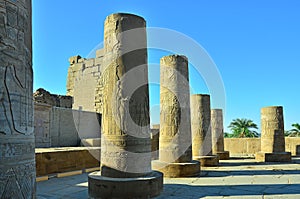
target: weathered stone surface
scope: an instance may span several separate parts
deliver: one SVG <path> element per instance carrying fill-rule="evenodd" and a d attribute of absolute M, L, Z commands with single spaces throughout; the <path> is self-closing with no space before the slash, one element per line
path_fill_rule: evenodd
<path fill-rule="evenodd" d="M 103 61 L 103 73 L 100 81 L 102 85 L 101 90 L 102 133 L 101 138 L 101 160 L 100 173 L 94 173 L 89 175 L 89 195 L 93 198 L 129 198 L 136 197 L 145 198 L 158 195 L 162 189 L 162 173 L 151 171 L 151 150 L 149 104 L 148 75 L 147 56 L 146 23 L 144 19 L 138 16 L 130 14 L 112 14 L 106 18 L 104 32 L 104 47 L 105 55 Z M 101 187 L 98 185 L 106 185 Z"/>
<path fill-rule="evenodd" d="M 211 121 L 210 96 L 209 95 L 201 94 L 194 94 L 196 95 L 191 95 L 191 121 L 192 137 L 193 141 L 192 144 L 193 156 L 208 156 L 212 155 L 212 146 L 211 125 L 210 127 Z"/>
<path fill-rule="evenodd" d="M 152 164 L 154 169 L 162 171 L 165 176 L 172 177 L 194 176 L 199 174 L 200 170 L 200 165 L 198 161 L 192 161 L 192 141 L 190 111 L 190 97 L 188 73 L 188 61 L 185 56 L 177 55 L 170 55 L 161 58 L 160 63 L 161 67 L 160 80 L 160 118 L 159 157 L 159 161 L 153 161 Z M 188 169 L 184 168 L 188 166 Z M 175 175 L 177 172 L 178 176 Z"/>
<path fill-rule="evenodd" d="M 285 144 L 284 129 L 283 106 L 273 106 L 271 107 L 265 107 L 261 109 L 261 151 L 256 156 L 257 161 L 287 161 L 291 161 L 291 154 L 285 152 Z M 277 160 L 276 159 L 277 156 Z"/>
<path fill-rule="evenodd" d="M 261 148 L 261 142 L 260 138 L 224 138 L 224 149 L 228 151 L 230 151 L 230 155 L 235 156 L 245 156 L 254 157 L 255 155 L 255 153 L 259 152 Z"/>
<path fill-rule="evenodd" d="M 212 141 L 212 150 L 213 154 L 217 154 L 218 155 L 220 160 L 224 160 L 229 159 L 229 151 L 224 151 L 224 138 L 223 119 L 223 113 L 222 109 L 212 109 L 211 112 L 211 123 Z"/>
<path fill-rule="evenodd" d="M 86 111 L 97 111 L 98 103 L 98 84 L 102 71 L 103 66 L 102 65 L 104 53 L 102 48 L 96 51 L 96 57 L 87 59 L 83 58 L 79 56 L 74 56 L 69 59 L 70 65 L 68 70 L 67 85 L 67 95 L 73 96 L 73 109 L 78 109 Z"/>
<path fill-rule="evenodd" d="M 211 116 L 210 99 L 210 95 L 200 94 L 196 94 L 191 96 L 191 124 L 192 134 L 193 142 L 192 140 L 193 159 L 199 160 L 202 166 L 214 166 L 218 165 L 218 160 L 219 162 L 218 156 L 212 154 L 212 146 L 211 123 Z"/>
<path fill-rule="evenodd" d="M 16 1 L 6 0 L 1 0 L 0 3 L 0 92 L 0 198 L 35 198 L 35 169 L 34 146 L 34 136 L 33 129 L 34 125 L 33 118 L 32 81 L 32 49 L 31 14 L 31 0 Z"/>
<path fill-rule="evenodd" d="M 51 118 L 52 112 L 52 106 L 45 104 L 34 103 L 34 125 L 35 143 L 35 147 L 51 147 L 50 130 L 50 124 L 52 117 Z"/>
<path fill-rule="evenodd" d="M 152 156 L 152 160 L 154 160 L 158 159 L 159 155 L 159 124 L 155 124 L 157 125 L 152 125 L 151 134 L 151 146 Z"/>
<path fill-rule="evenodd" d="M 35 113 L 34 116 L 35 120 L 34 124 L 35 128 L 34 130 L 36 147 L 63 147 L 78 146 L 81 139 L 88 138 L 100 138 L 100 125 L 101 118 L 100 114 L 93 112 L 74 110 L 67 108 L 55 107 L 45 104 L 35 103 L 34 106 Z"/>
<path fill-rule="evenodd" d="M 210 155 L 208 156 L 195 156 L 194 159 L 200 162 L 201 166 L 204 167 L 213 167 L 218 166 L 219 162 L 219 156 L 215 155 Z"/>
<path fill-rule="evenodd" d="M 230 155 L 235 156 L 245 156 L 254 157 L 257 152 L 261 151 L 261 139 L 259 138 L 225 138 L 224 141 L 224 148 L 228 151 L 230 151 Z M 285 137 L 285 151 L 287 152 L 291 152 L 292 155 L 295 156 L 300 154 L 299 148 L 300 144 L 300 138 L 296 137 Z"/>
<path fill-rule="evenodd" d="M 73 100 L 71 96 L 67 96 L 52 94 L 44 89 L 40 88 L 36 90 L 36 91 L 33 95 L 34 102 L 47 104 L 52 106 L 68 108 L 72 108 L 72 107 Z"/>
<path fill-rule="evenodd" d="M 36 149 L 35 157 L 36 157 L 36 176 L 42 176 L 60 173 L 72 171 L 81 170 L 89 168 L 99 167 L 100 163 L 99 164 L 100 156 L 100 147 L 62 147 L 58 148 Z"/>
<path fill-rule="evenodd" d="M 117 178 L 113 178 L 101 176 L 99 172 L 95 172 L 90 174 L 88 183 L 89 189 L 89 198 L 101 198 L 105 199 L 108 198 L 120 198 L 124 199 L 143 198 L 151 198 L 159 195 L 163 188 L 163 180 L 162 173 L 154 172 L 148 175 L 143 177 L 131 178 L 123 178 L 121 179 Z"/>
<path fill-rule="evenodd" d="M 255 154 L 255 157 L 256 161 L 263 162 L 290 162 L 291 160 L 291 153 L 289 152 L 279 152 L 269 153 L 263 152 L 259 152 Z"/>

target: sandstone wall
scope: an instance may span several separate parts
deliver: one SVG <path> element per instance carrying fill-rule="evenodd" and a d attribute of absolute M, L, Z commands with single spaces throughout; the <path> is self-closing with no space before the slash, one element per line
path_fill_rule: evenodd
<path fill-rule="evenodd" d="M 101 69 L 103 57 L 104 54 L 102 49 L 99 50 L 97 50 L 95 58 L 85 59 L 78 56 L 71 57 L 69 60 L 70 64 L 68 71 L 67 84 L 67 95 L 68 95 L 73 97 L 73 109 L 79 110 L 90 111 L 95 112 L 95 99 L 96 87 L 102 73 Z"/>
<path fill-rule="evenodd" d="M 67 96 L 61 95 L 52 94 L 44 89 L 42 88 L 40 88 L 36 90 L 33 95 L 34 102 L 39 103 L 47 104 L 52 106 L 68 108 L 72 108 L 73 99 L 71 96 Z"/>
<path fill-rule="evenodd" d="M 89 138 L 100 138 L 100 118 L 98 113 L 92 112 L 74 110 L 66 108 L 57 107 L 53 107 L 46 104 L 41 104 L 35 103 L 35 116 L 35 122 L 34 124 L 35 128 L 34 132 L 36 136 L 35 142 L 37 147 L 59 147 L 78 146 L 80 143 L 80 139 Z"/>
<path fill-rule="evenodd" d="M 71 148 L 58 148 L 40 149 L 36 149 L 35 158 L 36 156 L 36 176 L 43 176 L 53 174 L 66 172 L 86 169 L 100 166 L 99 159 L 100 161 L 100 151 L 99 147 L 94 147 L 90 148 L 84 147 L 78 147 L 74 148 L 70 147 Z"/>
<path fill-rule="evenodd" d="M 233 156 L 249 156 L 254 157 L 255 153 L 260 151 L 261 149 L 261 142 L 260 138 L 225 138 L 224 140 L 224 144 L 225 150 L 230 151 L 230 155 Z M 288 137 L 286 137 L 285 140 L 286 145 L 285 146 L 286 151 L 292 153 L 292 155 L 300 155 L 300 138 Z"/>

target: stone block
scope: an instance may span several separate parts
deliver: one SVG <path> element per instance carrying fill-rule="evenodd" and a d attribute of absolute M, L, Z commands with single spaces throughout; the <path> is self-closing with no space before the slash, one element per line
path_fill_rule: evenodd
<path fill-rule="evenodd" d="M 200 172 L 200 163 L 197 161 L 186 162 L 180 163 L 172 163 L 162 162 L 158 160 L 154 160 L 153 162 L 152 160 L 152 168 L 155 170 L 162 172 L 164 175 L 164 177 L 174 178 L 183 177 L 188 177 L 199 176 Z"/>
<path fill-rule="evenodd" d="M 113 178 L 101 176 L 100 172 L 94 172 L 88 175 L 88 189 L 90 198 L 100 199 L 101 198 L 127 199 L 138 198 L 151 198 L 159 195 L 163 188 L 163 174 L 159 172 L 152 172 L 145 175 L 141 177 L 133 178 Z"/>
<path fill-rule="evenodd" d="M 255 156 L 256 161 L 261 162 L 290 162 L 291 160 L 291 153 L 289 152 L 270 153 L 262 152 L 257 152 Z"/>
<path fill-rule="evenodd" d="M 207 155 L 209 156 L 196 156 L 192 158 L 200 162 L 201 166 L 206 167 L 214 166 L 218 166 L 219 162 L 219 157 L 216 155 L 209 155 L 211 156 Z"/>
<path fill-rule="evenodd" d="M 219 158 L 219 160 L 229 160 L 230 158 L 229 151 L 223 151 L 221 152 L 216 152 L 216 156 L 217 154 Z"/>
<path fill-rule="evenodd" d="M 56 148 L 36 149 L 36 176 L 43 176 L 52 174 L 68 172 L 85 169 L 86 168 L 91 168 L 95 167 L 100 166 L 99 162 L 100 158 L 100 149 L 96 147 L 95 148 L 78 147 L 74 148 Z M 92 155 L 96 153 L 99 154 L 99 157 L 95 157 Z"/>

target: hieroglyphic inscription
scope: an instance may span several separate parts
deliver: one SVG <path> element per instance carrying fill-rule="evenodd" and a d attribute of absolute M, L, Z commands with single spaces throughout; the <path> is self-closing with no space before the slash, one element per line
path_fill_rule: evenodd
<path fill-rule="evenodd" d="M 159 160 L 167 162 L 187 162 L 191 161 L 192 157 L 191 147 L 190 147 L 192 138 L 191 137 L 190 114 L 190 98 L 188 74 L 188 61 L 185 56 L 177 55 L 169 55 L 161 58 L 160 63 L 161 66 L 160 71 L 160 136 L 159 140 L 160 152 L 161 150 Z"/>

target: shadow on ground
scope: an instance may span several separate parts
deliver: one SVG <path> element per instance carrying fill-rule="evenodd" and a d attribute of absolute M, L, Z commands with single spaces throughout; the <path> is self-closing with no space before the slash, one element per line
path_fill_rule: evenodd
<path fill-rule="evenodd" d="M 186 198 L 193 199 L 210 196 L 219 196 L 223 197 L 228 196 L 241 196 L 239 197 L 247 196 L 278 195 L 300 194 L 300 184 L 294 184 L 290 185 L 284 184 L 272 184 L 250 185 L 217 185 L 205 186 L 199 185 L 173 184 L 164 184 L 164 190 L 161 196 L 157 197 L 157 199 L 161 199 L 168 198 L 173 199 L 178 198 Z"/>

